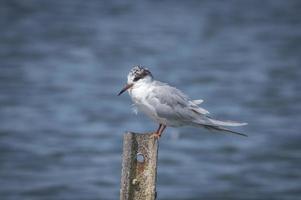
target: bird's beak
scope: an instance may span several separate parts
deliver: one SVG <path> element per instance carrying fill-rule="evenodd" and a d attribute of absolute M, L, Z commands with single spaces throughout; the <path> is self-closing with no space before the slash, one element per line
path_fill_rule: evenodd
<path fill-rule="evenodd" d="M 126 84 L 122 90 L 118 93 L 118 97 L 120 95 L 129 89 L 133 86 L 132 82 L 131 84 Z"/>

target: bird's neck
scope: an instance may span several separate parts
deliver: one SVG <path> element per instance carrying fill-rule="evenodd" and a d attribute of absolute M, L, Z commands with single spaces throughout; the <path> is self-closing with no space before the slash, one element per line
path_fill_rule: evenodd
<path fill-rule="evenodd" d="M 146 94 L 147 96 L 147 94 L 149 90 L 152 86 L 153 80 L 142 80 L 144 81 L 140 81 L 136 83 L 135 83 L 133 87 L 129 93 L 131 96 L 138 99 L 139 98 L 143 98 Z"/>

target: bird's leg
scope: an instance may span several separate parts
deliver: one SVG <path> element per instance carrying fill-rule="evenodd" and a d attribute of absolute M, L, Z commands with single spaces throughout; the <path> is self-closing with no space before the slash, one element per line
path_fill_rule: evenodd
<path fill-rule="evenodd" d="M 161 135 L 166 127 L 165 125 L 160 124 L 159 127 L 156 132 L 151 135 L 151 137 L 158 139 L 162 136 Z"/>
<path fill-rule="evenodd" d="M 159 135 L 162 125 L 163 124 L 159 124 L 159 126 L 156 132 L 155 132 L 150 136 L 153 138 L 159 138 L 160 136 Z"/>
<path fill-rule="evenodd" d="M 167 126 L 166 125 L 162 125 L 162 127 L 159 133 L 159 136 L 160 138 L 163 132 L 166 128 Z"/>

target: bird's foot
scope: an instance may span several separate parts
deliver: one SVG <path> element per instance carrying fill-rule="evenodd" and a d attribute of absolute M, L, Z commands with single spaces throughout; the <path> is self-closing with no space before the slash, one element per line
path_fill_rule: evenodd
<path fill-rule="evenodd" d="M 153 134 L 149 137 L 156 139 L 159 139 L 161 136 L 161 134 L 154 132 L 156 133 L 151 133 Z"/>

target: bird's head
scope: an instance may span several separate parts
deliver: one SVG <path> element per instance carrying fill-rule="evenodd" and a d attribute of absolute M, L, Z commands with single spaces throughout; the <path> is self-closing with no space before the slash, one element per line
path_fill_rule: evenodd
<path fill-rule="evenodd" d="M 127 83 L 124 88 L 120 91 L 118 95 L 120 95 L 124 92 L 133 87 L 133 86 L 137 84 L 151 82 L 153 79 L 153 77 L 151 73 L 148 69 L 141 66 L 134 66 L 130 71 L 127 77 Z"/>

